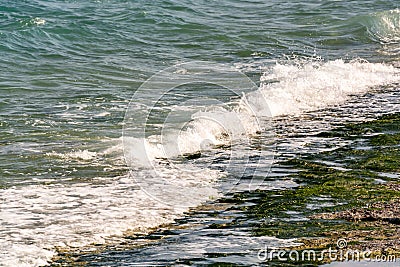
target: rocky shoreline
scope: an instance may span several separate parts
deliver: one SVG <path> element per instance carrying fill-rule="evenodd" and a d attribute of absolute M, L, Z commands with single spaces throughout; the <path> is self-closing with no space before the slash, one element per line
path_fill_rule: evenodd
<path fill-rule="evenodd" d="M 330 257 L 323 253 L 330 249 L 343 252 L 364 251 L 371 257 L 395 260 L 400 257 L 400 181 L 398 177 L 400 170 L 400 114 L 393 114 L 383 116 L 372 121 L 358 124 L 349 124 L 331 131 L 319 133 L 316 137 L 325 138 L 339 138 L 349 144 L 327 152 L 297 158 L 281 163 L 299 171 L 291 176 L 302 186 L 296 188 L 277 192 L 262 192 L 261 201 L 255 206 L 250 209 L 250 213 L 264 220 L 262 224 L 255 228 L 254 233 L 258 236 L 274 236 L 280 238 L 293 238 L 304 245 L 281 249 L 300 253 L 315 251 L 317 255 L 316 259 L 308 260 L 304 262 L 292 261 L 285 262 L 284 266 L 295 266 L 303 264 L 319 265 L 334 261 L 339 261 L 344 259 Z M 271 262 L 272 266 L 284 264 L 276 260 Z M 339 247 L 338 242 L 344 242 L 345 246 Z"/>

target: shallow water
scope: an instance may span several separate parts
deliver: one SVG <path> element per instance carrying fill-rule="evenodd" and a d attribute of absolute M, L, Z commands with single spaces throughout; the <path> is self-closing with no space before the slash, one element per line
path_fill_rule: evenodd
<path fill-rule="evenodd" d="M 254 253 L 265 244 L 281 245 L 289 242 L 271 237 L 254 238 L 250 232 L 259 222 L 250 220 L 239 208 L 252 204 L 252 199 L 241 201 L 229 198 L 236 193 L 254 189 L 275 190 L 299 186 L 290 176 L 296 169 L 279 165 L 280 160 L 326 151 L 348 144 L 340 138 L 315 138 L 315 134 L 349 122 L 359 122 L 375 118 L 380 115 L 399 111 L 399 14 L 397 1 L 349 1 L 345 3 L 334 1 L 268 1 L 224 1 L 134 1 L 36 1 L 3 2 L 0 6 L 0 50 L 2 54 L 0 88 L 0 196 L 1 200 L 0 263 L 6 266 L 35 266 L 50 262 L 58 247 L 62 250 L 95 250 L 96 245 L 103 248 L 92 254 L 83 253 L 78 261 L 88 261 L 89 265 L 180 264 L 179 258 L 186 264 L 213 264 L 213 255 L 226 253 L 225 262 L 236 264 L 258 263 Z M 167 80 L 160 70 L 195 60 L 203 62 L 177 66 L 175 78 L 189 75 L 188 82 L 159 97 Z M 212 227 L 215 221 L 239 222 L 232 229 L 221 231 Z M 214 76 L 203 76 L 200 83 L 193 75 L 207 68 L 214 70 Z M 153 105 L 143 136 L 143 124 L 136 122 Z M 135 95 L 154 74 L 152 87 L 142 95 Z M 137 233 L 146 233 L 155 229 L 155 233 L 138 239 L 125 237 Z M 216 84 L 241 80 L 233 90 Z M 163 227 L 171 228 L 168 233 L 162 231 Z"/>

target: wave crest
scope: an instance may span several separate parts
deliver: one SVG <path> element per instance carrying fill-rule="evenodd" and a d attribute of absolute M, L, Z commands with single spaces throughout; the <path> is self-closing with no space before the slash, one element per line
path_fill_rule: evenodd
<path fill-rule="evenodd" d="M 375 13 L 368 17 L 365 24 L 366 24 L 368 34 L 370 35 L 372 39 L 381 43 L 386 44 L 400 43 L 400 9 L 391 10 Z"/>

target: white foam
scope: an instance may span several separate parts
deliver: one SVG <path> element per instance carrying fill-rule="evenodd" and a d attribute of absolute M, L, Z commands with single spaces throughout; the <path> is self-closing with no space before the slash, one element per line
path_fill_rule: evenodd
<path fill-rule="evenodd" d="M 218 197 L 218 192 L 212 188 L 212 182 L 217 178 L 217 172 L 208 171 L 189 173 L 175 169 L 165 172 L 164 179 L 174 179 L 173 185 L 178 185 L 179 192 L 173 193 L 174 189 L 172 185 L 165 191 L 165 187 L 158 177 L 151 177 L 152 173 L 148 170 L 137 170 L 127 177 L 117 177 L 113 179 L 95 179 L 92 183 L 70 184 L 36 185 L 8 188 L 0 190 L 1 203 L 0 220 L 2 227 L 0 234 L 0 262 L 2 266 L 39 266 L 47 263 L 55 254 L 55 247 L 80 247 L 92 244 L 103 244 L 110 241 L 112 236 L 121 236 L 128 230 L 144 232 L 151 228 L 171 222 L 183 214 L 190 207 L 196 206 L 210 197 Z M 162 195 L 176 205 L 163 204 L 147 194 L 148 190 Z M 139 178 L 143 191 L 135 180 Z M 170 192 L 167 197 L 163 192 Z"/>
<path fill-rule="evenodd" d="M 111 115 L 111 113 L 106 111 L 100 113 L 95 115 L 94 117 L 105 117 Z"/>
<path fill-rule="evenodd" d="M 304 112 L 320 109 L 335 105 L 342 104 L 354 94 L 364 93 L 374 87 L 399 82 L 399 69 L 389 65 L 377 63 L 370 63 L 363 60 L 356 60 L 349 62 L 341 60 L 335 60 L 326 62 L 314 61 L 301 64 L 276 64 L 268 69 L 262 76 L 259 90 L 243 95 L 240 101 L 231 105 L 231 109 L 219 107 L 210 107 L 206 110 L 195 113 L 185 127 L 178 127 L 169 132 L 165 132 L 161 135 L 153 135 L 145 139 L 131 139 L 126 152 L 129 165 L 141 164 L 145 166 L 151 166 L 153 161 L 158 158 L 171 158 L 207 149 L 211 146 L 228 145 L 237 140 L 248 138 L 265 127 L 262 122 L 262 117 L 289 115 L 298 115 Z"/>
<path fill-rule="evenodd" d="M 32 23 L 38 26 L 43 25 L 47 22 L 45 21 L 47 20 L 37 17 L 33 19 L 32 18 Z"/>
<path fill-rule="evenodd" d="M 287 65 L 277 64 L 264 74 L 261 79 L 263 83 L 260 89 L 266 100 L 273 116 L 299 114 L 306 111 L 316 110 L 345 102 L 353 94 L 365 93 L 373 87 L 389 84 L 399 81 L 399 70 L 389 65 L 377 63 L 370 63 L 360 60 L 353 61 L 347 63 L 342 60 L 337 60 L 326 62 L 311 62 L 301 65 Z"/>
<path fill-rule="evenodd" d="M 219 196 L 218 190 L 214 188 L 214 183 L 221 173 L 216 171 L 208 170 L 200 170 L 193 166 L 184 166 L 177 164 L 172 168 L 167 166 L 159 166 L 156 174 L 152 169 L 136 168 L 126 176 L 110 178 L 93 178 L 90 182 L 80 183 L 71 183 L 67 181 L 59 184 L 37 185 L 22 185 L 4 189 L 0 189 L 0 223 L 2 227 L 0 231 L 0 266 L 44 266 L 56 255 L 56 247 L 67 248 L 93 248 L 93 244 L 103 244 L 121 242 L 120 239 L 127 231 L 132 232 L 146 233 L 151 229 L 161 225 L 171 223 L 176 219 L 182 216 L 188 209 L 199 205 L 203 202 Z M 99 156 L 109 158 L 114 161 L 120 161 L 122 149 L 122 139 L 105 139 L 99 146 L 109 147 L 103 151 L 78 150 L 65 153 L 50 152 L 46 155 L 67 160 L 77 160 L 84 164 L 88 164 Z"/>
<path fill-rule="evenodd" d="M 62 153 L 50 152 L 45 154 L 48 156 L 53 156 L 58 157 L 64 159 L 74 159 L 87 160 L 91 160 L 97 157 L 97 152 L 88 151 L 87 149 L 83 150 L 79 150 L 73 151 L 66 153 Z"/>
<path fill-rule="evenodd" d="M 395 9 L 393 10 L 385 11 L 376 13 L 371 15 L 367 25 L 367 29 L 371 36 L 381 42 L 387 44 L 400 43 L 400 9 Z"/>
<path fill-rule="evenodd" d="M 145 139 L 131 138 L 130 140 L 126 137 L 126 147 L 129 149 L 126 152 L 129 166 L 140 164 L 144 166 L 150 166 L 155 159 L 160 158 L 168 159 L 209 149 L 215 146 L 225 145 L 229 145 L 237 140 L 246 139 L 251 135 L 262 129 L 255 116 L 255 112 L 247 102 L 246 96 L 242 99 L 234 109 L 230 110 L 220 107 L 210 107 L 210 109 L 205 111 L 200 111 L 192 115 L 191 120 L 184 125 L 181 129 L 177 128 L 163 134 L 150 136 Z"/>

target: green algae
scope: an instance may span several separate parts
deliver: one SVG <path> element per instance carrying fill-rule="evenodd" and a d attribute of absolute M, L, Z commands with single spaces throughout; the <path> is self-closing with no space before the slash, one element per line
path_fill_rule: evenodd
<path fill-rule="evenodd" d="M 370 143 L 375 146 L 385 146 L 398 145 L 400 142 L 400 134 L 379 134 L 379 135 L 371 137 L 370 139 Z"/>
<path fill-rule="evenodd" d="M 377 134 L 392 134 L 397 135 L 400 131 L 400 117 L 399 113 L 384 115 L 374 120 L 369 121 L 362 123 L 347 124 L 327 132 L 322 132 L 316 135 L 319 137 L 341 137 L 349 139 L 354 139 L 362 137 L 370 138 Z M 378 143 L 378 145 L 384 145 L 379 143 Z"/>
<path fill-rule="evenodd" d="M 400 173 L 400 114 L 393 114 L 383 116 L 373 121 L 357 124 L 349 124 L 343 127 L 327 132 L 320 133 L 316 136 L 322 138 L 338 137 L 344 140 L 352 140 L 351 144 L 332 151 L 290 160 L 282 163 L 300 171 L 292 176 L 301 186 L 297 188 L 278 191 L 271 191 L 257 192 L 261 197 L 257 204 L 247 209 L 248 214 L 263 221 L 254 227 L 253 234 L 257 236 L 274 236 L 280 238 L 298 238 L 304 245 L 294 249 L 301 250 L 312 248 L 318 250 L 333 246 L 338 238 L 346 238 L 353 241 L 348 246 L 355 248 L 368 241 L 375 254 L 384 253 L 389 249 L 393 255 L 400 256 L 400 248 L 398 238 L 400 230 L 399 218 L 373 218 L 365 216 L 364 220 L 351 219 L 351 214 L 370 213 L 380 209 L 381 213 L 390 212 L 390 207 L 397 209 L 400 202 L 400 187 L 391 185 L 399 185 L 400 181 L 381 176 L 379 172 L 394 173 Z M 318 216 L 322 214 L 339 214 L 344 211 L 348 211 L 348 217 L 333 216 Z M 323 162 L 336 163 L 327 165 Z M 383 206 L 389 211 L 383 210 Z"/>

